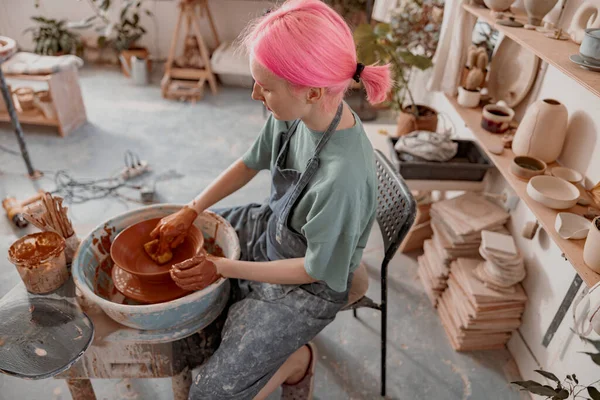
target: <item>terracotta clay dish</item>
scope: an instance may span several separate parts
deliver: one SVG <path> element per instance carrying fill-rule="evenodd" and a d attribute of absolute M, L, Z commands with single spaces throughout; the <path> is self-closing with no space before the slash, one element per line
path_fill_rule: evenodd
<path fill-rule="evenodd" d="M 161 282 L 156 282 L 143 280 L 136 276 L 120 268 L 115 264 L 111 274 L 115 288 L 125 296 L 133 300 L 146 304 L 152 304 L 165 302 L 177 299 L 191 293 L 177 286 L 173 280 L 169 278 L 168 280 Z"/>
<path fill-rule="evenodd" d="M 172 250 L 173 254 L 173 258 L 167 263 L 160 265 L 154 262 L 143 248 L 144 244 L 152 240 L 150 234 L 160 220 L 160 218 L 156 218 L 138 223 L 129 227 L 118 234 L 114 240 L 111 247 L 111 257 L 116 265 L 120 268 L 136 276 L 145 281 L 160 282 L 170 281 L 169 271 L 173 265 L 186 260 L 194 256 L 203 248 L 204 242 L 204 238 L 199 229 L 192 225 L 185 240 L 176 248 Z"/>

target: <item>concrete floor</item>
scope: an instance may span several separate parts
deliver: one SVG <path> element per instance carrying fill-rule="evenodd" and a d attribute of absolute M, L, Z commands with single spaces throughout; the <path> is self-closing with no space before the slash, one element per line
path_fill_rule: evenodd
<path fill-rule="evenodd" d="M 54 190 L 53 172 L 66 168 L 75 178 L 105 178 L 122 169 L 124 152 L 131 149 L 151 165 L 153 173 L 138 179 L 137 183 L 152 183 L 156 176 L 171 176 L 157 184 L 158 200 L 162 202 L 184 203 L 188 201 L 250 146 L 264 122 L 261 105 L 251 100 L 248 89 L 222 88 L 218 96 L 208 95 L 196 105 L 163 100 L 158 89 L 159 76 L 149 87 L 135 87 L 113 67 L 82 69 L 81 81 L 89 122 L 66 138 L 60 138 L 54 129 L 28 125 L 24 127 L 28 146 L 35 168 L 47 172 L 43 179 L 33 183 L 26 176 L 23 160 L 0 149 L 0 196 L 13 195 L 20 199 L 33 195 L 37 189 Z M 517 369 L 508 351 L 492 351 L 461 354 L 453 351 L 417 277 L 415 256 L 397 255 L 391 262 L 389 272 L 388 399 L 519 399 L 522 395 L 507 382 L 519 378 Z M 380 316 L 375 310 L 359 310 L 359 320 L 353 320 L 351 312 L 344 312 L 315 339 L 319 350 L 315 398 L 322 400 L 379 398 L 380 366 Z M 98 399 L 171 399 L 172 395 L 169 379 L 143 380 L 93 380 Z M 71 206 L 70 212 L 78 235 L 84 236 L 94 227 L 114 215 L 142 205 L 120 197 L 110 197 Z M 0 399 L 71 399 L 65 383 L 57 380 L 25 381 L 0 374 Z M 364 256 L 371 279 L 369 294 L 376 301 L 379 297 L 379 266 L 383 255 L 380 236 L 376 226 Z M 238 193 L 223 201 L 221 206 L 264 200 L 269 194 L 269 176 L 262 172 L 256 179 Z M 0 297 L 6 294 L 20 279 L 15 269 L 3 255 L 0 260 Z M 34 229 L 14 230 L 5 219 L 0 219 L 0 253 L 5 254 L 12 241 Z M 11 125 L 0 123 L 0 144 L 11 149 L 18 149 Z M 119 193 L 131 199 L 139 199 L 139 193 L 127 188 Z"/>

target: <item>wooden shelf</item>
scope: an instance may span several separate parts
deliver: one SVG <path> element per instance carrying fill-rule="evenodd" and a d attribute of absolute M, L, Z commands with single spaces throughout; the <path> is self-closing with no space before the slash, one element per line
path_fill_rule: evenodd
<path fill-rule="evenodd" d="M 59 126 L 59 123 L 57 119 L 49 119 L 44 116 L 39 110 L 33 110 L 31 111 L 26 111 L 17 113 L 20 123 L 29 123 L 39 125 L 55 126 Z M 8 112 L 0 112 L 0 121 L 6 121 L 10 122 L 10 117 Z"/>
<path fill-rule="evenodd" d="M 569 60 L 569 56 L 579 53 L 579 45 L 569 40 L 556 40 L 545 37 L 543 33 L 538 32 L 534 30 L 528 30 L 521 28 L 508 27 L 496 24 L 495 19 L 491 10 L 477 6 L 463 4 L 463 8 L 475 16 L 486 22 L 495 29 L 501 32 L 545 61 L 576 81 L 585 88 L 590 91 L 595 95 L 600 97 L 600 73 L 591 71 L 583 68 Z M 522 10 L 513 9 L 516 20 L 522 23 L 527 23 L 527 18 Z"/>
<path fill-rule="evenodd" d="M 600 281 L 600 275 L 591 270 L 583 261 L 583 249 L 585 240 L 566 240 L 560 237 L 554 228 L 556 216 L 559 211 L 547 208 L 529 197 L 526 192 L 527 182 L 520 180 L 510 172 L 510 166 L 515 154 L 509 149 L 505 149 L 502 155 L 493 154 L 487 149 L 492 145 L 502 143 L 502 136 L 490 133 L 480 127 L 481 117 L 481 108 L 474 109 L 464 108 L 457 103 L 455 98 L 446 95 L 447 98 L 476 138 L 481 144 L 486 153 L 494 163 L 496 167 L 516 193 L 533 213 L 541 225 L 552 239 L 559 247 L 589 288 Z M 576 206 L 571 209 L 561 211 L 577 213 L 581 215 L 586 207 Z"/>

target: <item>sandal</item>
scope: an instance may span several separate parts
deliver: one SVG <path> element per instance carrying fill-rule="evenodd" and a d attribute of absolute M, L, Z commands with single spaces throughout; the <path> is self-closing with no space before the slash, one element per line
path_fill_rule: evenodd
<path fill-rule="evenodd" d="M 293 385 L 283 384 L 282 387 L 282 393 L 281 400 L 313 400 L 314 380 L 314 376 L 317 358 L 317 350 L 315 344 L 310 341 L 307 345 L 311 353 L 311 358 L 307 372 L 303 379 L 299 382 Z"/>

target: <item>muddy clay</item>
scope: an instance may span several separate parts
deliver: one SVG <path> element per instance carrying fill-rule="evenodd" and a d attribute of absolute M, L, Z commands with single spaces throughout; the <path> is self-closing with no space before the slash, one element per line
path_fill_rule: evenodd
<path fill-rule="evenodd" d="M 191 227 L 186 238 L 181 245 L 172 250 L 173 255 L 172 259 L 163 265 L 159 265 L 148 255 L 144 249 L 144 245 L 152 240 L 150 234 L 161 219 L 155 218 L 138 223 L 127 228 L 117 235 L 113 242 L 110 252 L 112 258 L 116 265 L 128 272 L 145 280 L 160 281 L 169 281 L 169 271 L 173 265 L 184 261 L 196 255 L 203 246 L 204 238 L 199 229 L 194 226 Z"/>
<path fill-rule="evenodd" d="M 42 232 L 28 235 L 14 242 L 9 249 L 8 254 L 8 258 L 16 267 L 28 291 L 39 294 L 47 293 L 55 290 L 62 286 L 68 278 L 69 274 L 66 266 L 65 249 L 65 241 L 59 234 L 52 232 Z"/>
<path fill-rule="evenodd" d="M 8 254 L 11 262 L 22 265 L 24 267 L 35 268 L 42 262 L 57 256 L 65 247 L 64 239 L 59 235 L 53 232 L 42 232 L 28 235 L 16 241 L 9 249 Z"/>
<path fill-rule="evenodd" d="M 116 240 L 110 239 L 116 230 L 112 227 L 104 226 L 104 232 L 100 238 L 94 238 L 92 242 L 98 251 L 93 253 L 98 265 L 95 272 L 94 292 L 103 298 L 117 304 L 136 305 L 154 304 L 173 300 L 191 293 L 180 288 L 171 280 L 169 272 L 171 264 L 190 258 L 197 252 L 198 241 L 203 242 L 204 249 L 210 254 L 220 257 L 226 257 L 221 247 L 217 245 L 215 240 L 220 224 L 215 225 L 214 237 L 205 238 L 198 230 L 192 231 L 192 237 L 183 242 L 173 253 L 178 253 L 169 264 L 160 266 L 153 262 L 143 249 L 143 238 L 139 239 L 138 251 L 147 262 L 152 263 L 152 267 L 159 270 L 164 277 L 155 282 L 151 282 L 147 285 L 131 284 L 132 276 L 126 271 L 112 271 L 115 264 L 110 255 Z M 149 227 L 155 226 L 160 219 L 150 220 Z M 196 237 L 197 232 L 201 238 Z M 118 277 L 116 280 L 114 274 Z"/>

